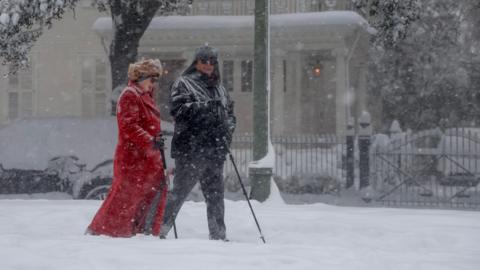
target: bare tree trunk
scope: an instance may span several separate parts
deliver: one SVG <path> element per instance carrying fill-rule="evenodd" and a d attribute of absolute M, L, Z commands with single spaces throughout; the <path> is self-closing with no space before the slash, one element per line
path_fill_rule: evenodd
<path fill-rule="evenodd" d="M 118 32 L 115 32 L 114 40 L 111 44 L 109 57 L 111 69 L 112 86 L 112 90 L 115 94 L 111 101 L 112 108 L 111 112 L 112 116 L 116 114 L 116 104 L 118 96 L 120 92 L 126 85 L 128 81 L 127 75 L 128 69 L 129 64 L 135 61 L 137 57 L 137 55 L 139 40 L 120 40 Z"/>
<path fill-rule="evenodd" d="M 111 114 L 116 115 L 116 105 L 118 94 L 128 81 L 127 74 L 129 64 L 137 60 L 138 48 L 140 40 L 156 13 L 162 4 L 162 1 L 154 0 L 132 1 L 113 0 L 109 2 L 112 20 L 113 34 L 109 57 L 111 67 L 112 85 L 112 91 L 116 93 L 112 99 L 112 107 Z"/>

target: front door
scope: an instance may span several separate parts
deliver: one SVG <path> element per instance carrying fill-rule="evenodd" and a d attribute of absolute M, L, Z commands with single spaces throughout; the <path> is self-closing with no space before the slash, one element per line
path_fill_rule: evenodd
<path fill-rule="evenodd" d="M 309 134 L 335 134 L 336 130 L 336 113 L 335 74 L 335 68 L 333 62 L 327 57 L 323 55 L 313 54 L 307 53 L 303 59 L 303 64 L 301 80 L 301 84 L 302 123 L 302 132 Z"/>

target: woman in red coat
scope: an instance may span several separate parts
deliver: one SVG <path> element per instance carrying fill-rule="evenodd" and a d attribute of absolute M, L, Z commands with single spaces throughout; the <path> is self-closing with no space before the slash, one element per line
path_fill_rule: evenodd
<path fill-rule="evenodd" d="M 161 73 L 161 66 L 159 60 L 144 60 L 130 65 L 128 71 L 129 83 L 120 96 L 117 105 L 118 141 L 115 153 L 113 182 L 108 195 L 87 229 L 87 233 L 95 235 L 106 235 L 114 237 L 130 237 L 138 233 L 144 233 L 147 214 L 151 211 L 155 211 L 151 229 L 152 235 L 158 235 L 163 217 L 167 190 L 160 150 L 155 146 L 160 140 L 160 114 L 152 97 L 152 93 Z M 160 191 L 161 199 L 157 206 L 152 206 L 154 197 Z"/>

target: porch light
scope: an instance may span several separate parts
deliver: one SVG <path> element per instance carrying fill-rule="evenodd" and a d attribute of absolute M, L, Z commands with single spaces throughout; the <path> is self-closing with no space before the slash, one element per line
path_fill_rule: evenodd
<path fill-rule="evenodd" d="M 322 70 L 322 68 L 320 64 L 316 64 L 313 68 L 312 72 L 315 77 L 320 77 Z"/>

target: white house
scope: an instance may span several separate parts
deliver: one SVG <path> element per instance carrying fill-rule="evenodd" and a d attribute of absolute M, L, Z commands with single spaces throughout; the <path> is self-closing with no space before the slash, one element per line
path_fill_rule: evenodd
<path fill-rule="evenodd" d="M 350 0 L 271 0 L 271 108 L 272 130 L 274 134 L 317 133 L 343 133 L 349 117 L 355 117 L 366 107 L 366 67 L 368 39 L 372 32 L 366 20 L 350 9 Z M 1 80 L 1 99 L 0 124 L 7 124 L 14 119 L 24 117 L 73 116 L 101 116 L 110 114 L 108 107 L 111 89 L 107 52 L 112 34 L 111 17 L 107 14 L 101 14 L 89 6 L 89 0 L 85 0 L 76 12 L 76 19 L 68 15 L 42 36 L 32 51 L 32 69 Z M 196 0 L 188 16 L 155 17 L 141 40 L 139 55 L 160 58 L 167 70 L 160 84 L 161 88 L 156 98 L 162 110 L 162 117 L 168 119 L 166 99 L 170 84 L 190 62 L 195 48 L 207 42 L 220 50 L 220 62 L 223 81 L 236 103 L 236 113 L 238 120 L 237 133 L 247 133 L 252 131 L 252 104 L 254 0 Z"/>

